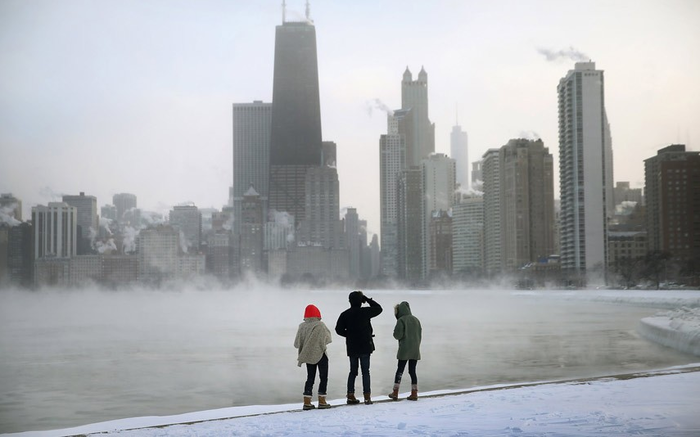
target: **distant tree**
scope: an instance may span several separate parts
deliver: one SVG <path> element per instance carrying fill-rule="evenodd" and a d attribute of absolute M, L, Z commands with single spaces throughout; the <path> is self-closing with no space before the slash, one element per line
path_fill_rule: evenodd
<path fill-rule="evenodd" d="M 639 257 L 619 257 L 613 267 L 614 273 L 618 274 L 621 285 L 628 288 L 637 285 L 637 279 L 642 273 L 642 268 L 646 259 Z"/>
<path fill-rule="evenodd" d="M 645 255 L 643 265 L 643 277 L 655 283 L 656 289 L 660 289 L 660 284 L 665 277 L 668 264 L 672 257 L 670 253 L 665 251 L 656 250 L 650 251 Z"/>
<path fill-rule="evenodd" d="M 700 285 L 700 257 L 696 257 L 687 260 L 680 267 L 680 274 L 687 285 Z"/>

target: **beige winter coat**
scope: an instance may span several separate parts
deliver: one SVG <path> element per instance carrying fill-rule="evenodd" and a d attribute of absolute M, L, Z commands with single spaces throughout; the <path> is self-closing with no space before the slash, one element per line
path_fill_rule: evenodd
<path fill-rule="evenodd" d="M 320 318 L 306 318 L 299 326 L 294 343 L 294 347 L 298 349 L 298 367 L 304 363 L 315 364 L 319 362 L 326 351 L 326 345 L 332 342 L 331 334 L 329 330 Z"/>

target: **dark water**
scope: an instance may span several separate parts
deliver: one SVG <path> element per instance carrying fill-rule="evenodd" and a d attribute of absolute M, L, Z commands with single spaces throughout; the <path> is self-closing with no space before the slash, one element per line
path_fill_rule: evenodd
<path fill-rule="evenodd" d="M 134 416 L 166 415 L 238 405 L 300 403 L 305 370 L 297 366 L 293 339 L 307 303 L 316 303 L 331 331 L 339 313 L 347 307 L 347 291 L 288 291 L 262 289 L 223 291 L 88 291 L 0 292 L 0 432 L 54 429 Z M 553 292 L 532 296 L 509 291 L 403 291 L 367 292 L 386 309 L 374 322 L 376 347 L 371 366 L 373 392 L 379 396 L 390 392 L 395 367 L 396 341 L 391 337 L 394 324 L 393 305 L 407 299 L 423 324 L 424 338 L 418 370 L 420 392 L 496 384 L 593 376 L 651 369 L 696 362 L 697 358 L 649 342 L 635 333 L 639 320 L 659 310 L 626 304 L 566 300 L 564 293 Z M 344 398 L 348 367 L 343 339 L 335 335 L 329 348 L 330 368 L 329 399 Z M 356 387 L 361 391 L 360 377 Z"/>

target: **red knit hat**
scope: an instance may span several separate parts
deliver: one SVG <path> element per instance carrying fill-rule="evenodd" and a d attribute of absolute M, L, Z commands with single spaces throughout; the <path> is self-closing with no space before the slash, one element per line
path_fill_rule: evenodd
<path fill-rule="evenodd" d="M 304 317 L 305 318 L 321 318 L 321 314 L 319 310 L 315 305 L 311 304 L 307 306 L 305 310 Z"/>

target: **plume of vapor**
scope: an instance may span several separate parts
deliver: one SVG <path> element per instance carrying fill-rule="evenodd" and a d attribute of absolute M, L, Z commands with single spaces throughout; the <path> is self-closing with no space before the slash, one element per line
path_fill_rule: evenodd
<path fill-rule="evenodd" d="M 234 219 L 233 214 L 230 214 L 228 219 L 226 221 L 222 226 L 226 231 L 230 231 L 233 229 Z"/>
<path fill-rule="evenodd" d="M 10 226 L 15 226 L 20 224 L 21 222 L 14 217 L 14 212 L 18 205 L 16 202 L 11 204 L 0 207 L 0 224 L 6 224 Z"/>
<path fill-rule="evenodd" d="M 378 109 L 390 116 L 393 116 L 394 112 L 390 107 L 377 98 L 372 99 L 366 102 L 366 109 L 369 116 L 372 116 L 374 109 Z"/>
<path fill-rule="evenodd" d="M 465 187 L 459 186 L 455 191 L 455 193 L 460 194 L 466 196 L 483 196 L 483 191 L 481 191 L 472 187 Z"/>
<path fill-rule="evenodd" d="M 162 214 L 156 212 L 148 211 L 141 211 L 141 220 L 147 224 L 142 227 L 159 225 L 165 223 L 165 219 L 163 218 Z"/>
<path fill-rule="evenodd" d="M 537 140 L 541 139 L 541 137 L 537 132 L 533 131 L 521 131 L 519 135 L 519 137 L 524 139 L 531 140 Z"/>
<path fill-rule="evenodd" d="M 636 207 L 637 203 L 636 201 L 622 201 L 621 203 L 615 206 L 615 214 L 618 215 L 629 215 L 633 212 Z"/>
<path fill-rule="evenodd" d="M 136 251 L 136 240 L 138 236 L 140 231 L 130 226 L 125 226 L 123 232 L 123 250 L 124 254 L 128 253 L 132 253 Z"/>
<path fill-rule="evenodd" d="M 46 186 L 39 190 L 39 195 L 44 198 L 48 199 L 50 201 L 58 201 L 62 200 L 63 195 L 54 191 L 50 188 L 50 187 Z"/>
<path fill-rule="evenodd" d="M 557 51 L 545 48 L 537 48 L 538 53 L 542 54 L 546 59 L 547 61 L 554 62 L 562 60 L 568 60 L 576 62 L 584 62 L 590 59 L 587 55 L 583 53 L 571 46 L 566 49 L 562 49 Z"/>
<path fill-rule="evenodd" d="M 181 249 L 183 253 L 188 253 L 188 248 L 189 250 L 190 243 L 188 239 L 182 230 L 180 230 L 179 235 L 179 241 Z"/>
<path fill-rule="evenodd" d="M 117 247 L 115 243 L 113 238 L 109 238 L 106 242 L 101 241 L 97 241 L 96 243 L 93 247 L 101 254 L 117 251 Z"/>
<path fill-rule="evenodd" d="M 288 212 L 284 211 L 280 212 L 275 210 L 273 210 L 269 213 L 273 214 L 274 220 L 274 222 L 278 225 L 285 226 L 289 226 L 292 224 L 293 220 L 293 216 L 291 216 Z"/>
<path fill-rule="evenodd" d="M 104 229 L 104 232 L 108 235 L 113 235 L 113 233 L 110 228 L 112 225 L 113 221 L 112 219 L 100 216 L 99 219 L 99 224 L 100 228 Z"/>

